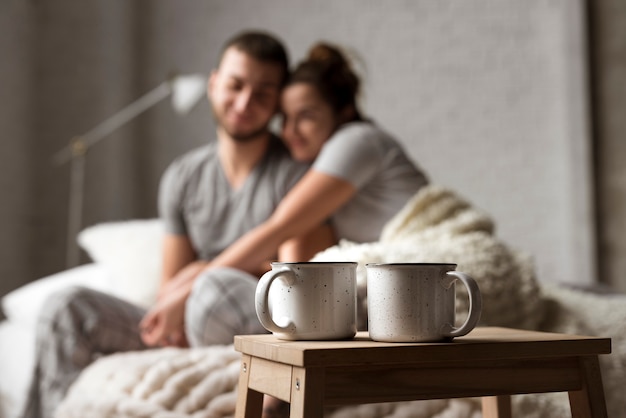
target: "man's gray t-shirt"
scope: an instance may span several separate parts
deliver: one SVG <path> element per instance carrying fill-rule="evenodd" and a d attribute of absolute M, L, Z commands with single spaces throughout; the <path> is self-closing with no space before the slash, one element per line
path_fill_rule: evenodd
<path fill-rule="evenodd" d="M 312 169 L 350 182 L 357 190 L 356 195 L 333 215 L 332 220 L 338 237 L 357 242 L 370 242 L 377 241 L 386 222 L 394 216 L 420 188 L 428 183 L 427 178 L 408 157 L 400 144 L 394 139 L 371 122 L 352 122 L 343 126 L 327 141 L 313 164 Z"/>
<path fill-rule="evenodd" d="M 159 195 L 159 212 L 165 226 L 165 233 L 188 236 L 199 259 L 211 260 L 241 236 L 268 219 L 287 192 L 302 176 L 309 166 L 291 160 L 288 152 L 279 139 L 274 137 L 265 155 L 239 189 L 234 190 L 228 182 L 218 157 L 217 144 L 213 143 L 188 152 L 175 160 L 164 173 L 161 181 Z"/>

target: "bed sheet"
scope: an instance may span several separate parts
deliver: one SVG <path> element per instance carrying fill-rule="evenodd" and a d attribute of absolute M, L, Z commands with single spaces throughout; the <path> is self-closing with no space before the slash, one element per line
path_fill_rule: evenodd
<path fill-rule="evenodd" d="M 32 373 L 35 335 L 34 330 L 17 323 L 6 320 L 0 322 L 0 418 L 16 418 L 21 411 L 30 377 Z"/>

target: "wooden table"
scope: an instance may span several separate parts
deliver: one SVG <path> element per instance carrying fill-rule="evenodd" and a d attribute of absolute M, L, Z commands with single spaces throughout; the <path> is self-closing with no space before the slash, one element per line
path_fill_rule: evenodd
<path fill-rule="evenodd" d="M 414 400 L 472 397 L 482 397 L 483 417 L 511 417 L 511 394 L 568 391 L 573 417 L 607 417 L 598 355 L 611 352 L 611 339 L 488 327 L 476 329 L 466 336 L 442 343 L 384 343 L 371 341 L 366 333 L 361 332 L 351 341 L 283 341 L 270 334 L 235 336 L 235 348 L 242 353 L 236 418 L 261 418 L 263 394 L 268 394 L 290 403 L 291 418 L 322 417 L 324 406 Z"/>

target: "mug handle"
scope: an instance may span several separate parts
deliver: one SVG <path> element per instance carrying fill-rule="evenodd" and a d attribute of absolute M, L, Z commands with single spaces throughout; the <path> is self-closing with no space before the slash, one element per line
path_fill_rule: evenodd
<path fill-rule="evenodd" d="M 448 281 L 444 279 L 444 285 L 448 288 L 458 279 L 464 284 L 468 291 L 469 301 L 469 311 L 468 316 L 464 323 L 456 329 L 453 324 L 448 323 L 442 326 L 441 333 L 447 337 L 459 337 L 467 334 L 473 329 L 474 329 L 480 319 L 482 307 L 482 297 L 478 286 L 475 280 L 467 274 L 456 271 L 449 271 L 446 273 Z"/>
<path fill-rule="evenodd" d="M 272 282 L 281 276 L 287 285 L 293 285 L 296 280 L 295 273 L 286 266 L 276 270 L 271 270 L 263 274 L 257 285 L 255 295 L 255 308 L 257 316 L 263 327 L 272 332 L 294 333 L 296 330 L 295 324 L 286 317 L 283 326 L 277 324 L 272 317 L 269 308 L 269 292 Z"/>

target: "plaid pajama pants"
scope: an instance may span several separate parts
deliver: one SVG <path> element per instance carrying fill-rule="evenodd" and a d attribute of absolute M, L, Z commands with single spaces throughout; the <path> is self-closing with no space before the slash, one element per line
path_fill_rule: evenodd
<path fill-rule="evenodd" d="M 55 410 L 80 372 L 99 356 L 119 352 L 147 349 L 140 337 L 138 324 L 145 313 L 144 309 L 110 295 L 87 288 L 74 287 L 56 293 L 47 300 L 40 314 L 37 328 L 35 368 L 22 418 L 53 418 Z M 185 322 L 187 337 L 191 346 L 203 346 L 215 344 L 231 344 L 234 335 L 266 332 L 257 319 L 254 307 L 254 295 L 257 281 L 255 277 L 235 269 L 221 268 L 203 273 L 197 279 L 186 305 Z"/>

